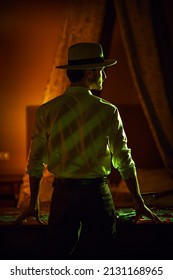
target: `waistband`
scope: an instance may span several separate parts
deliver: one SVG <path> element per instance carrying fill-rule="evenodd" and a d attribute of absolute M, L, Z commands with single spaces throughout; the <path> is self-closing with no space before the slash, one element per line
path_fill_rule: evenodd
<path fill-rule="evenodd" d="M 69 184 L 77 186 L 85 185 L 96 184 L 107 183 L 107 178 L 105 175 L 104 177 L 92 178 L 57 178 L 55 177 L 54 179 L 53 186 L 60 185 L 71 185 Z"/>

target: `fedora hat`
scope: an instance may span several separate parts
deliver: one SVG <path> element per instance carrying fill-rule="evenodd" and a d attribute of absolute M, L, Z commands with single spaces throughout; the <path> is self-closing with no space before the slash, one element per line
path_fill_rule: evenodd
<path fill-rule="evenodd" d="M 111 66 L 118 62 L 114 59 L 110 59 L 106 60 L 104 58 L 103 50 L 101 45 L 96 43 L 78 43 L 69 47 L 68 52 L 68 64 L 64 65 L 57 66 L 55 67 L 61 69 L 78 70 L 82 70 L 94 68 L 106 67 Z"/>

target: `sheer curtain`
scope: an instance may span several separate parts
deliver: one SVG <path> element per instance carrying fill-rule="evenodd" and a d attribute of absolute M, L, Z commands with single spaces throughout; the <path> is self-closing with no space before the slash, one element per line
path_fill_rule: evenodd
<path fill-rule="evenodd" d="M 57 9 L 57 18 L 59 13 L 61 14 L 59 25 L 61 26 L 61 33 L 57 35 L 57 45 L 56 49 L 55 58 L 52 64 L 52 68 L 48 82 L 43 93 L 43 104 L 56 96 L 57 96 L 63 93 L 63 92 L 68 85 L 68 81 L 64 70 L 57 70 L 55 67 L 56 65 L 65 64 L 67 63 L 68 47 L 74 43 L 83 42 L 99 42 L 101 36 L 105 13 L 106 4 L 106 0 L 65 0 L 60 2 L 60 6 L 58 11 Z M 46 166 L 44 172 L 41 182 L 40 195 L 40 201 L 45 202 L 50 201 L 52 190 L 52 183 L 53 177 L 48 171 Z M 28 205 L 30 196 L 29 179 L 28 175 L 24 173 L 23 182 L 20 189 L 18 204 L 17 208 L 24 207 Z"/>
<path fill-rule="evenodd" d="M 134 83 L 137 89 L 138 95 L 159 151 L 166 169 L 173 175 L 173 80 L 172 75 L 173 71 L 172 38 L 173 40 L 172 28 L 173 20 L 170 12 L 173 7 L 171 1 L 164 1 L 160 0 L 156 1 L 150 0 L 133 0 L 129 1 L 123 0 L 114 0 L 116 12 L 116 16 L 119 23 L 124 44 Z"/>

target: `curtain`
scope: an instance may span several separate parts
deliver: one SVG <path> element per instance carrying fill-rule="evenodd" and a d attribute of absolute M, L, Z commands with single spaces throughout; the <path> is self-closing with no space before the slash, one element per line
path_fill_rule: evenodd
<path fill-rule="evenodd" d="M 48 82 L 43 93 L 43 103 L 44 103 L 59 95 L 63 93 L 65 89 L 68 85 L 68 81 L 64 70 L 58 70 L 54 67 L 57 65 L 66 64 L 68 55 L 68 47 L 73 44 L 80 42 L 100 42 L 102 31 L 103 24 L 105 16 L 106 0 L 65 0 L 59 2 L 59 10 L 57 10 L 57 18 L 59 13 L 61 13 L 59 24 L 61 27 L 61 33 L 57 35 L 57 44 L 55 56 L 54 60 L 52 64 L 52 68 Z M 50 201 L 52 192 L 52 185 L 53 177 L 48 171 L 46 167 L 45 168 L 43 176 L 41 180 L 40 195 L 40 201 L 45 202 Z M 24 174 L 23 183 L 21 184 L 17 207 L 19 208 L 28 206 L 30 195 L 29 180 L 29 176 L 26 174 Z"/>
<path fill-rule="evenodd" d="M 147 119 L 165 167 L 173 174 L 173 80 L 172 75 L 173 71 L 172 38 L 173 40 L 172 28 L 173 22 L 171 12 L 172 3 L 168 0 L 129 0 L 114 0 L 116 12 L 116 17 L 121 31 L 122 37 L 131 71 L 133 80 L 136 87 L 141 104 Z"/>

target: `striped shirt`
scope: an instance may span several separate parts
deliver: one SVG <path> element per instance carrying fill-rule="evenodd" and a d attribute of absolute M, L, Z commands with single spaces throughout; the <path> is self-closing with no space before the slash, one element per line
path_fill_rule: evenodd
<path fill-rule="evenodd" d="M 30 176 L 41 177 L 43 173 L 45 163 L 48 169 L 55 177 L 62 178 L 95 178 L 108 175 L 111 171 L 111 163 L 120 173 L 123 179 L 136 176 L 136 171 L 135 164 L 131 155 L 131 151 L 127 145 L 127 139 L 119 112 L 116 106 L 92 94 L 86 87 L 68 87 L 64 94 L 53 99 L 39 107 L 36 113 L 35 127 L 33 133 L 30 152 L 28 161 L 27 172 Z"/>

